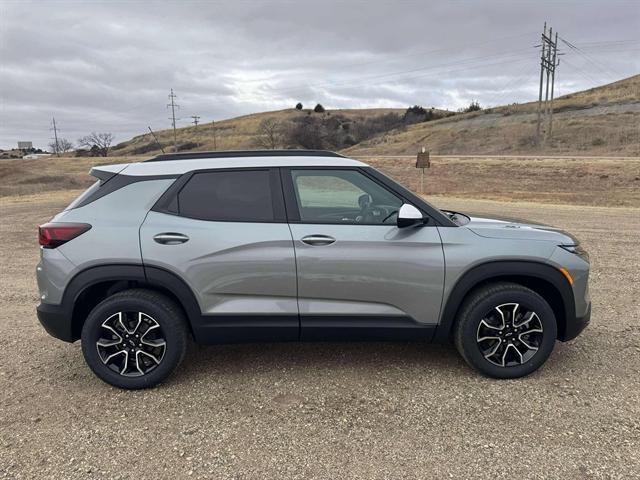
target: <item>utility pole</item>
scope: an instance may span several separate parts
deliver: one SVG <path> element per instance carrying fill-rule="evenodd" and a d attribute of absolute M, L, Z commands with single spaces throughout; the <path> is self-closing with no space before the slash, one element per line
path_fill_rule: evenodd
<path fill-rule="evenodd" d="M 217 150 L 216 130 L 215 121 L 212 121 L 213 138 L 214 142 L 214 150 Z"/>
<path fill-rule="evenodd" d="M 170 119 L 172 122 L 174 142 L 174 151 L 178 152 L 177 151 L 177 145 L 176 128 L 175 107 L 179 108 L 179 105 L 175 104 L 175 100 L 176 96 L 171 87 L 171 92 L 169 96 L 170 102 L 167 106 L 167 108 L 171 107 L 172 116 Z"/>
<path fill-rule="evenodd" d="M 537 111 L 536 141 L 538 146 L 543 145 L 551 137 L 552 127 L 553 102 L 555 75 L 555 70 L 559 63 L 557 49 L 558 33 L 553 39 L 553 29 L 550 27 L 547 34 L 547 26 L 545 21 L 542 37 L 541 50 L 539 95 Z M 544 141 L 542 141 L 542 130 L 544 122 L 548 122 L 548 126 L 544 136 Z M 545 93 L 544 104 L 542 98 L 543 86 L 543 82 L 545 85 Z"/>
<path fill-rule="evenodd" d="M 192 115 L 191 117 L 193 120 L 192 122 L 195 126 L 197 130 L 197 128 L 198 124 L 201 117 L 196 115 Z"/>
<path fill-rule="evenodd" d="M 551 75 L 551 91 L 549 109 L 549 123 L 547 135 L 550 140 L 552 135 L 552 131 L 553 109 L 554 89 L 555 77 L 555 71 L 560 62 L 557 58 L 557 52 L 558 36 L 557 31 L 555 35 L 554 46 L 554 51 L 552 61 L 553 67 Z"/>
<path fill-rule="evenodd" d="M 55 117 L 52 117 L 52 128 L 49 130 L 53 130 L 54 134 L 55 148 L 55 153 L 59 158 L 59 145 L 57 133 L 57 129 L 55 119 Z"/>
<path fill-rule="evenodd" d="M 536 137 L 536 141 L 539 145 L 540 141 L 541 117 L 542 91 L 543 86 L 544 66 L 546 44 L 544 41 L 546 34 L 546 23 L 545 21 L 542 37 L 542 41 L 541 48 L 542 46 L 541 59 L 540 81 L 539 90 L 539 96 L 537 108 L 537 120 Z"/>

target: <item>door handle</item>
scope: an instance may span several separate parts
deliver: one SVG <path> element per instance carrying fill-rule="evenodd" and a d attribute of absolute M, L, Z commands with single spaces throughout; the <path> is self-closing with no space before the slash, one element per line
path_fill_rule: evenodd
<path fill-rule="evenodd" d="M 175 245 L 184 243 L 188 241 L 189 237 L 183 234 L 179 233 L 169 232 L 159 233 L 153 237 L 154 241 L 160 244 L 171 245 Z"/>
<path fill-rule="evenodd" d="M 306 244 L 313 246 L 321 246 L 333 244 L 336 241 L 335 238 L 325 235 L 310 235 L 302 238 L 301 241 Z"/>

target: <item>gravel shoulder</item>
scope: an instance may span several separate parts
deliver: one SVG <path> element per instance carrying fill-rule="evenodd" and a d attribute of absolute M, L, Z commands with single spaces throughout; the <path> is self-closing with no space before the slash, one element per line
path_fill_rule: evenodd
<path fill-rule="evenodd" d="M 563 227 L 577 235 L 592 255 L 593 324 L 576 341 L 558 345 L 545 367 L 528 378 L 511 381 L 495 381 L 478 376 L 465 365 L 452 347 L 402 343 L 344 343 L 235 345 L 192 348 L 179 372 L 157 390 L 126 392 L 111 388 L 94 377 L 83 361 L 79 344 L 65 344 L 47 336 L 34 315 L 37 298 L 34 270 L 37 261 L 36 226 L 51 218 L 74 194 L 33 196 L 1 203 L 3 244 L 0 253 L 0 478 L 449 478 L 640 478 L 640 209 L 583 207 L 439 197 L 432 199 L 437 205 L 463 211 L 518 216 Z"/>

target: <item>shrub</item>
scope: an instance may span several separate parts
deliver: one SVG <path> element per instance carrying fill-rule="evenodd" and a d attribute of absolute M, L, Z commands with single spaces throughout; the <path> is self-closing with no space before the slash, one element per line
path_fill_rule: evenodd
<path fill-rule="evenodd" d="M 192 150 L 198 148 L 198 143 L 192 142 L 187 142 L 182 144 L 178 145 L 177 150 L 179 151 L 183 151 Z"/>
<path fill-rule="evenodd" d="M 300 102 L 298 102 L 295 107 L 298 110 L 302 110 L 303 108 L 303 104 Z"/>
<path fill-rule="evenodd" d="M 318 103 L 314 108 L 314 112 L 319 113 L 323 113 L 325 112 L 325 108 L 320 104 Z"/>
<path fill-rule="evenodd" d="M 433 108 L 429 110 L 427 110 L 421 106 L 415 104 L 414 106 L 407 108 L 403 117 L 403 122 L 406 124 L 412 124 L 429 121 L 437 117 L 436 116 Z"/>
<path fill-rule="evenodd" d="M 466 113 L 483 110 L 482 109 L 478 101 L 472 101 L 466 108 L 462 109 L 462 113 Z"/>

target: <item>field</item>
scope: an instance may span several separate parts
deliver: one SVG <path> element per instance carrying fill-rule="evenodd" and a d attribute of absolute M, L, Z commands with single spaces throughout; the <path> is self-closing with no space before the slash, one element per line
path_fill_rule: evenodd
<path fill-rule="evenodd" d="M 38 300 L 34 271 L 38 256 L 36 228 L 64 206 L 90 181 L 85 174 L 94 159 L 70 159 L 52 163 L 20 163 L 18 168 L 0 169 L 0 208 L 3 215 L 0 292 L 0 478 L 365 478 L 638 478 L 640 474 L 640 261 L 640 159 L 484 158 L 436 158 L 425 183 L 429 198 L 439 206 L 457 210 L 522 217 L 566 228 L 581 238 L 592 259 L 591 290 L 593 302 L 592 324 L 578 339 L 557 346 L 548 363 L 532 376 L 516 381 L 495 381 L 478 376 L 465 365 L 452 347 L 407 343 L 341 343 L 238 345 L 191 348 L 180 371 L 159 389 L 125 393 L 101 383 L 84 364 L 79 344 L 66 344 L 49 337 L 36 321 L 35 306 Z M 419 179 L 410 158 L 377 158 L 370 161 L 417 189 Z"/>
<path fill-rule="evenodd" d="M 477 156 L 432 156 L 432 167 L 426 171 L 425 192 L 430 196 L 442 195 L 497 200 L 576 204 L 598 206 L 625 206 L 640 207 L 640 157 L 534 157 L 512 156 Z M 147 157 L 72 158 L 28 160 L 0 160 L 0 198 L 46 192 L 86 189 L 95 179 L 87 174 L 93 165 L 139 161 Z M 415 168 L 415 156 L 396 156 L 378 157 L 362 156 L 357 158 L 381 169 L 417 192 L 420 187 L 420 171 Z"/>

